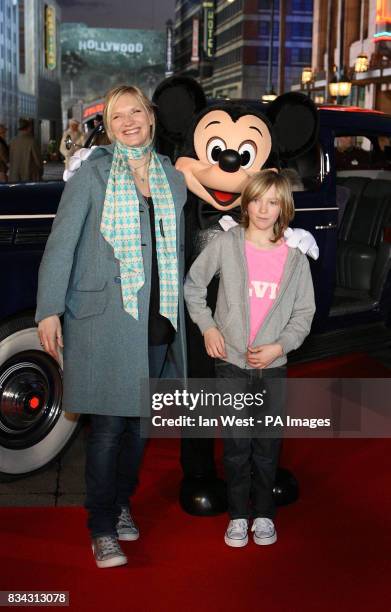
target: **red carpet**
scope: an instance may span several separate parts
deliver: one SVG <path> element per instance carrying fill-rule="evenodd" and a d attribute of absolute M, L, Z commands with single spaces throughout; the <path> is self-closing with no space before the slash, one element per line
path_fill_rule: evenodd
<path fill-rule="evenodd" d="M 289 439 L 284 442 L 282 465 L 289 467 L 299 480 L 302 495 L 296 504 L 280 509 L 277 517 L 278 543 L 269 547 L 258 547 L 251 541 L 244 549 L 231 549 L 224 544 L 223 536 L 227 520 L 225 516 L 207 519 L 190 517 L 181 512 L 177 502 L 179 480 L 178 443 L 174 440 L 153 440 L 147 449 L 141 484 L 133 509 L 143 535 L 138 542 L 123 543 L 130 560 L 128 566 L 106 570 L 96 569 L 89 547 L 84 511 L 79 508 L 0 508 L 1 533 L 0 590 L 69 590 L 72 610 L 159 612 L 232 612 L 260 610 L 282 612 L 383 610 L 389 597 L 390 556 L 391 490 L 389 483 L 391 468 L 391 440 L 299 440 Z"/>
<path fill-rule="evenodd" d="M 360 353 L 353 353 L 351 354 L 341 355 L 322 360 L 294 365 L 289 367 L 289 376 L 293 377 L 324 378 L 322 377 L 359 378 L 388 378 L 391 374 L 391 370 L 366 354 Z"/>

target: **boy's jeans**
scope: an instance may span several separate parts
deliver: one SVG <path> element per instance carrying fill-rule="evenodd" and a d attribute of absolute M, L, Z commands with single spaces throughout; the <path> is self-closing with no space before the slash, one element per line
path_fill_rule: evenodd
<path fill-rule="evenodd" d="M 228 513 L 231 519 L 244 518 L 248 519 L 251 513 L 252 518 L 263 517 L 273 519 L 275 515 L 275 505 L 273 497 L 273 490 L 281 443 L 281 438 L 241 438 L 233 437 L 224 437 L 224 467 L 227 484 L 228 500 Z M 275 416 L 283 414 L 285 391 L 286 366 L 274 368 L 256 369 L 242 369 L 230 363 L 216 359 L 216 377 L 224 379 L 237 379 L 237 386 L 234 392 L 253 393 L 261 390 L 273 391 L 271 404 L 267 409 L 267 413 Z M 272 384 L 269 379 L 274 379 Z"/>
<path fill-rule="evenodd" d="M 86 499 L 85 506 L 89 513 L 88 524 L 92 538 L 103 535 L 111 535 L 116 537 L 116 523 L 121 511 L 121 506 L 129 506 L 129 498 L 133 493 L 138 483 L 138 474 L 146 440 L 140 437 L 140 419 L 136 417 L 129 417 L 98 415 L 91 415 L 91 427 L 87 444 L 86 469 Z M 167 351 L 167 345 L 149 346 L 149 366 L 151 378 L 158 378 L 161 373 Z"/>

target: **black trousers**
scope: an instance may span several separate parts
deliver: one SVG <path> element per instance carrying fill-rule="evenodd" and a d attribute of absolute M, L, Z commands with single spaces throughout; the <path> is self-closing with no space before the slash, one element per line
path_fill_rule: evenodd
<path fill-rule="evenodd" d="M 231 519 L 264 517 L 273 519 L 276 511 L 273 496 L 273 489 L 281 444 L 281 437 L 269 437 L 275 435 L 275 430 L 268 430 L 262 425 L 255 428 L 254 437 L 249 438 L 237 437 L 236 430 L 230 433 L 226 431 L 224 439 L 224 467 L 227 485 L 228 501 L 228 513 Z M 247 416 L 264 419 L 265 414 L 275 417 L 283 415 L 285 402 L 285 392 L 286 366 L 262 369 L 242 369 L 232 364 L 216 359 L 216 377 L 220 379 L 229 379 L 230 388 L 234 379 L 235 392 L 250 393 L 254 394 L 261 391 L 268 400 L 261 410 L 256 407 L 248 409 Z"/>

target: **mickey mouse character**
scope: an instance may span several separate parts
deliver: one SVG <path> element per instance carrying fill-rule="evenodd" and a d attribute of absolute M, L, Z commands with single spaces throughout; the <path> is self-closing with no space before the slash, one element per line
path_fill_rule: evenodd
<path fill-rule="evenodd" d="M 171 77 L 158 86 L 153 99 L 157 106 L 159 149 L 173 158 L 177 157 L 176 168 L 184 173 L 189 194 L 186 210 L 186 254 L 188 267 L 218 231 L 226 231 L 240 220 L 241 191 L 249 177 L 264 168 L 274 168 L 277 172 L 283 163 L 308 151 L 315 143 L 318 131 L 318 118 L 316 108 L 308 97 L 295 93 L 285 93 L 264 109 L 258 104 L 244 104 L 228 101 L 208 107 L 201 87 L 193 80 L 186 77 Z M 214 441 L 210 439 L 181 439 L 181 461 L 184 477 L 181 486 L 180 499 L 183 510 L 196 515 L 211 515 L 226 511 L 225 485 L 217 476 L 214 458 Z M 198 328 L 188 316 L 187 325 L 189 376 L 195 378 L 214 378 L 214 360 L 206 355 L 203 339 Z M 287 503 L 297 498 L 297 483 L 289 472 L 280 468 L 274 491 L 277 503 Z M 285 236 L 289 246 L 296 247 L 316 259 L 319 253 L 313 236 L 304 230 L 288 228 Z M 213 312 L 216 303 L 218 279 L 214 278 L 208 288 L 207 301 Z"/>

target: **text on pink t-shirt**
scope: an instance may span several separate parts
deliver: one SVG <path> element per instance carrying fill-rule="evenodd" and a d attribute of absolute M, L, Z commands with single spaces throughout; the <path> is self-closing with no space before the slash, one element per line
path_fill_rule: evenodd
<path fill-rule="evenodd" d="M 271 308 L 278 293 L 283 272 L 288 253 L 288 247 L 285 243 L 270 249 L 262 249 L 255 247 L 251 242 L 245 241 L 245 252 L 247 264 L 249 289 L 250 325 L 250 331 L 249 346 L 253 342 L 267 314 Z"/>

